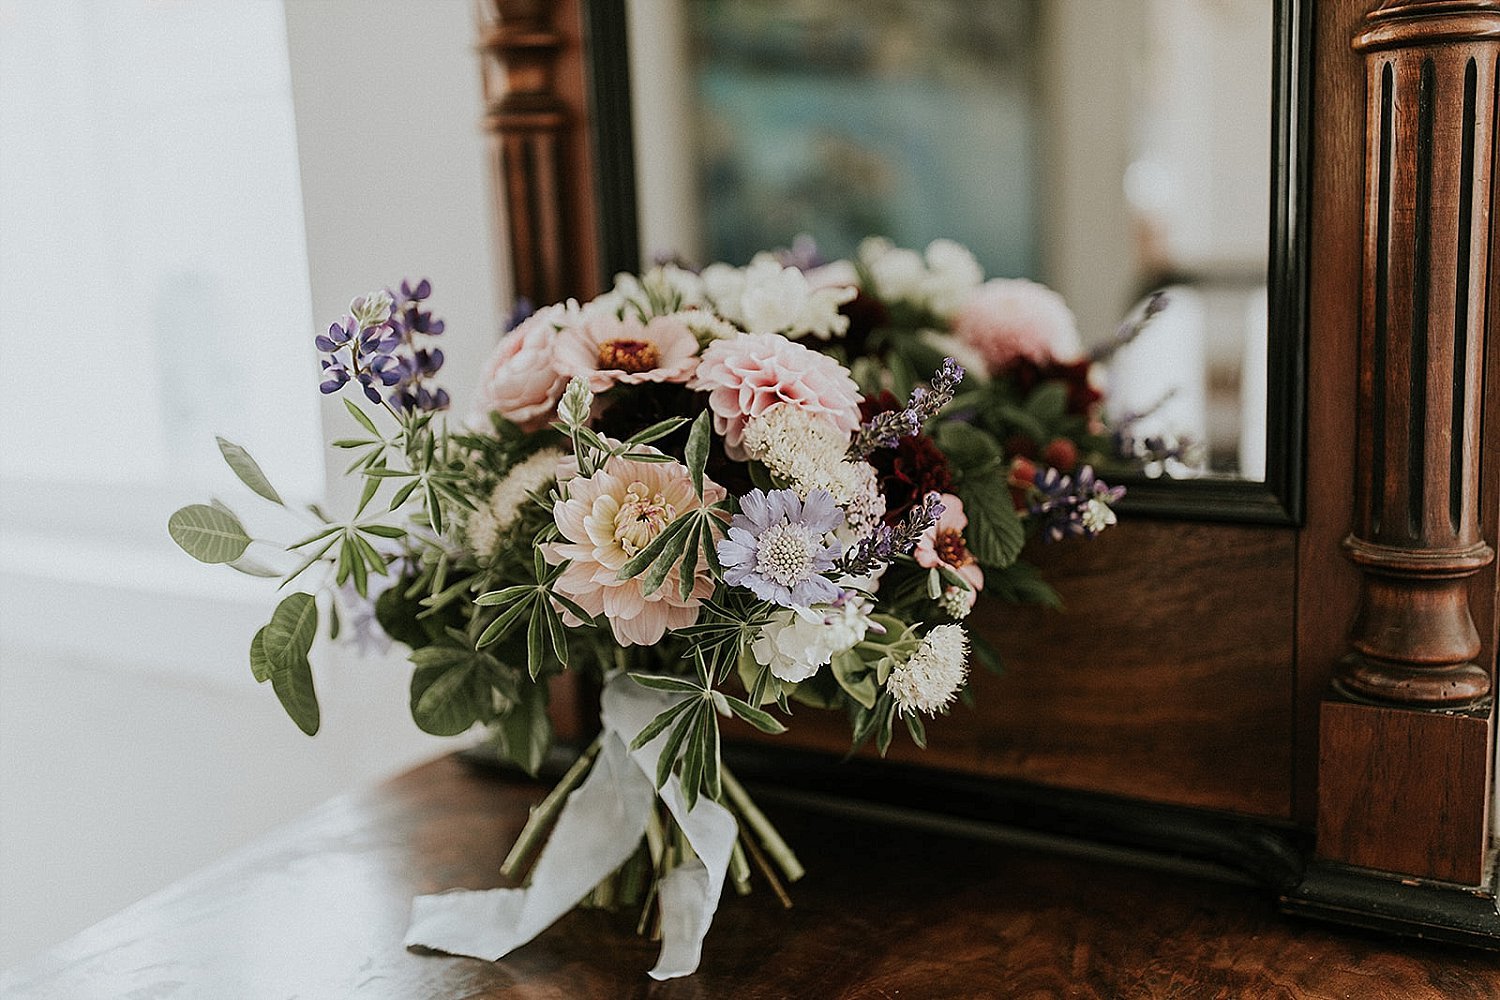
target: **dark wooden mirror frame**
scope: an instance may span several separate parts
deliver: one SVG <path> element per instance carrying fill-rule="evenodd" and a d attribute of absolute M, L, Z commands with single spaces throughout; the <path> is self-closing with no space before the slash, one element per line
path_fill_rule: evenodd
<path fill-rule="evenodd" d="M 1310 7 L 1301 0 L 1268 0 L 1275 5 L 1273 24 L 1272 134 L 1269 138 L 1271 187 L 1267 277 L 1269 321 L 1267 372 L 1267 463 L 1264 483 L 1227 479 L 1167 480 L 1135 476 L 1121 480 L 1130 488 L 1124 508 L 1132 513 L 1177 519 L 1296 525 L 1302 517 L 1304 447 L 1306 258 L 1303 248 L 1307 215 L 1309 102 L 1305 101 L 1311 51 Z M 586 0 L 583 7 L 590 58 L 589 89 L 599 231 L 599 280 L 606 285 L 615 273 L 637 271 L 640 265 L 631 98 L 632 86 L 627 51 L 627 14 L 625 0 Z"/>
<path fill-rule="evenodd" d="M 1281 191 L 1302 191 L 1278 234 L 1294 248 L 1278 265 L 1305 276 L 1304 355 L 1287 357 L 1273 387 L 1306 371 L 1305 441 L 1316 475 L 1295 474 L 1286 515 L 1208 524 L 1205 516 L 1131 515 L 1096 544 L 1035 551 L 1070 604 L 1067 616 L 985 607 L 970 622 L 1002 641 L 1012 668 L 1005 677 L 976 676 L 980 708 L 949 715 L 926 755 L 893 748 L 894 762 L 833 767 L 848 733 L 805 712 L 777 748 L 743 743 L 744 765 L 821 795 L 858 795 L 1095 840 L 1151 847 L 1215 861 L 1266 883 L 1290 912 L 1493 947 L 1500 941 L 1490 830 L 1494 736 L 1493 678 L 1500 596 L 1490 545 L 1500 528 L 1500 461 L 1481 461 L 1500 452 L 1500 266 L 1500 185 L 1494 181 L 1500 68 L 1500 0 L 1304 0 L 1282 8 L 1279 99 L 1291 102 L 1278 151 L 1294 150 Z M 514 291 L 537 302 L 598 293 L 602 276 L 634 258 L 634 234 L 603 223 L 635 209 L 628 140 L 627 88 L 600 86 L 624 48 L 620 0 L 480 0 L 480 28 L 499 217 Z M 578 693 L 559 689 L 559 731 L 581 726 L 564 706 Z M 1278 288 L 1302 288 L 1277 269 Z"/>

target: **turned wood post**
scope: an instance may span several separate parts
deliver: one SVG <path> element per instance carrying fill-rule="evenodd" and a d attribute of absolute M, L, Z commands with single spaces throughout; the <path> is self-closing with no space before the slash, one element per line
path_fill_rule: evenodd
<path fill-rule="evenodd" d="M 492 185 L 510 258 L 513 294 L 539 306 L 574 296 L 587 297 L 597 293 L 597 250 L 593 227 L 591 152 L 588 147 L 586 93 L 580 4 L 545 0 L 478 0 L 479 44 L 482 53 L 485 112 L 483 126 L 490 136 Z"/>
<path fill-rule="evenodd" d="M 1482 646 L 1469 608 L 1469 580 L 1494 557 L 1480 534 L 1478 496 L 1495 112 L 1496 53 L 1500 50 L 1500 4 L 1487 0 L 1441 3 L 1430 0 L 1389 0 L 1373 12 L 1355 42 L 1367 65 L 1367 160 L 1356 528 L 1344 545 L 1363 575 L 1362 609 L 1353 629 L 1353 652 L 1341 666 L 1337 681 L 1350 695 L 1415 707 L 1470 706 L 1490 695 L 1491 671 L 1474 662 Z"/>
<path fill-rule="evenodd" d="M 1318 853 L 1324 860 L 1475 886 L 1486 877 L 1493 719 L 1492 672 L 1469 605 L 1475 578 L 1495 557 L 1481 533 L 1480 503 L 1483 405 L 1488 352 L 1500 349 L 1493 334 L 1491 217 L 1496 149 L 1497 61 L 1500 57 L 1500 0 L 1383 0 L 1368 16 L 1352 43 L 1366 64 L 1366 172 L 1354 528 L 1344 548 L 1361 572 L 1361 606 L 1350 635 L 1352 651 L 1338 666 L 1333 693 L 1323 702 L 1320 735 Z"/>

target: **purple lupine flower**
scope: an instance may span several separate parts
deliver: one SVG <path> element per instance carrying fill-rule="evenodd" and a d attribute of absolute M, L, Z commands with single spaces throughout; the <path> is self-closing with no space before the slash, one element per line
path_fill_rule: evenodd
<path fill-rule="evenodd" d="M 821 266 L 827 262 L 819 252 L 816 240 L 809 234 L 803 233 L 795 237 L 790 248 L 777 250 L 775 256 L 778 262 L 783 268 L 790 267 L 806 272 Z"/>
<path fill-rule="evenodd" d="M 424 385 L 443 366 L 443 351 L 418 346 L 417 337 L 440 335 L 446 326 L 420 305 L 431 295 L 431 282 L 424 278 L 414 284 L 404 279 L 396 291 L 380 291 L 352 300 L 349 313 L 314 340 L 319 351 L 329 356 L 321 360 L 324 378 L 319 387 L 325 393 L 336 392 L 352 381 L 357 382 L 368 400 L 399 411 L 446 409 L 451 402 L 446 391 Z"/>
<path fill-rule="evenodd" d="M 916 435 L 924 425 L 952 401 L 956 389 L 965 375 L 965 370 L 953 357 L 946 357 L 928 386 L 918 386 L 913 389 L 904 409 L 876 414 L 857 431 L 848 451 L 850 460 L 862 460 L 879 448 L 896 448 L 902 438 Z"/>
<path fill-rule="evenodd" d="M 938 492 L 929 492 L 919 504 L 915 505 L 895 528 L 882 522 L 878 523 L 870 535 L 861 539 L 845 554 L 838 567 L 840 574 L 853 577 L 868 576 L 898 556 L 910 553 L 925 532 L 937 523 L 945 509 Z"/>
<path fill-rule="evenodd" d="M 1068 537 L 1093 538 L 1117 521 L 1112 506 L 1127 492 L 1123 486 L 1111 487 L 1096 477 L 1092 467 L 1084 466 L 1079 472 L 1076 480 L 1052 468 L 1043 469 L 1035 477 L 1036 494 L 1030 505 L 1029 513 L 1040 521 L 1043 538 L 1055 542 Z"/>
<path fill-rule="evenodd" d="M 717 543 L 717 552 L 724 569 L 724 580 L 731 585 L 747 587 L 758 597 L 788 608 L 805 610 L 815 604 L 835 602 L 842 591 L 824 574 L 834 570 L 841 546 L 828 536 L 844 523 L 844 516 L 827 490 L 813 489 L 803 501 L 791 490 L 775 490 L 768 493 L 755 489 L 740 500 L 741 513 L 733 516 L 727 537 Z"/>

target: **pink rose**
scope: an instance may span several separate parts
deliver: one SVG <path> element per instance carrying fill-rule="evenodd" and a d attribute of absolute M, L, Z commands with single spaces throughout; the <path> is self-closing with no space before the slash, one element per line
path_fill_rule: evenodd
<path fill-rule="evenodd" d="M 502 337 L 487 364 L 479 389 L 478 413 L 486 417 L 493 411 L 529 431 L 541 429 L 551 420 L 557 403 L 567 383 L 567 376 L 558 370 L 554 354 L 559 333 L 557 328 L 564 314 L 563 306 L 552 306 L 538 312 Z"/>
<path fill-rule="evenodd" d="M 1022 358 L 1039 365 L 1076 360 L 1083 353 L 1073 314 L 1059 294 L 1043 285 L 1026 279 L 992 279 L 978 288 L 968 297 L 955 316 L 952 335 L 983 357 L 991 374 L 1002 373 Z"/>

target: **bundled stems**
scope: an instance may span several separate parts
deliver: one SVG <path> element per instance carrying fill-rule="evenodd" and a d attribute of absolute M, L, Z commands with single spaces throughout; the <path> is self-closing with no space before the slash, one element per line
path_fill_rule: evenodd
<path fill-rule="evenodd" d="M 543 836 L 551 827 L 567 798 L 582 782 L 590 770 L 601 746 L 601 738 L 596 738 L 567 771 L 559 782 L 531 812 L 528 820 L 499 870 L 503 877 L 511 878 L 520 871 L 540 844 Z"/>

